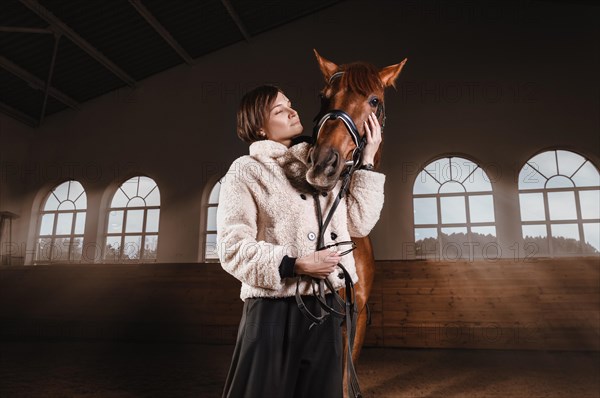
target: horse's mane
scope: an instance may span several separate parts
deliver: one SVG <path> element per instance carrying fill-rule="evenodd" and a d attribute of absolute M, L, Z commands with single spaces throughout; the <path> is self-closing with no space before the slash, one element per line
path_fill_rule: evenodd
<path fill-rule="evenodd" d="M 341 86 L 347 90 L 353 91 L 365 96 L 377 90 L 383 89 L 383 84 L 380 80 L 378 70 L 374 65 L 363 62 L 357 62 L 340 66 L 340 71 L 344 71 L 340 82 Z"/>

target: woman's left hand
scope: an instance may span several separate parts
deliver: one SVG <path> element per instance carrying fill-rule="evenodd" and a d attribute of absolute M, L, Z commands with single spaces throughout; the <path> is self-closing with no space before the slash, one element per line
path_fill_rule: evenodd
<path fill-rule="evenodd" d="M 363 149 L 362 162 L 363 164 L 370 163 L 374 163 L 374 157 L 377 152 L 380 145 L 382 141 L 382 132 L 381 127 L 374 113 L 372 111 L 368 118 L 364 123 L 366 138 L 366 144 L 364 150 Z"/>

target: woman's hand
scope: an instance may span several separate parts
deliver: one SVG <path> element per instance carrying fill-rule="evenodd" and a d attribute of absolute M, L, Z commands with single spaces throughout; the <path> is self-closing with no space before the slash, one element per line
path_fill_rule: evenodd
<path fill-rule="evenodd" d="M 298 274 L 308 275 L 314 278 L 321 279 L 325 278 L 334 271 L 341 258 L 339 251 L 321 250 L 310 253 L 303 257 L 297 258 L 295 265 L 294 272 Z"/>
<path fill-rule="evenodd" d="M 380 145 L 382 141 L 382 132 L 381 127 L 374 113 L 372 111 L 368 118 L 364 123 L 366 138 L 366 144 L 363 150 L 362 160 L 362 164 L 371 163 L 371 165 L 374 161 L 374 157 L 377 152 Z"/>

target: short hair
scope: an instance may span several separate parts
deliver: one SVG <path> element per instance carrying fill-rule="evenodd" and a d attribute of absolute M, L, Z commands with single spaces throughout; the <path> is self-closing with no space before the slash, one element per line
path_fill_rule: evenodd
<path fill-rule="evenodd" d="M 264 85 L 256 88 L 245 94 L 241 99 L 237 114 L 237 134 L 240 139 L 250 144 L 254 142 L 267 139 L 266 137 L 260 135 L 259 132 L 264 126 L 268 118 L 269 110 L 278 95 L 282 90 L 275 86 L 271 85 Z"/>

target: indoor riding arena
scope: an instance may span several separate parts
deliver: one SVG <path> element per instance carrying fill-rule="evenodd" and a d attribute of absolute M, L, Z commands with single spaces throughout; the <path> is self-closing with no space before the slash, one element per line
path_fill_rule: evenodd
<path fill-rule="evenodd" d="M 600 88 L 598 47 L 600 7 L 593 2 L 552 0 L 508 1 L 211 0 L 1 0 L 0 5 L 0 398 L 153 398 L 222 397 L 238 338 L 248 339 L 248 330 L 239 328 L 248 312 L 241 280 L 224 263 L 230 260 L 221 237 L 223 205 L 245 199 L 227 193 L 236 159 L 249 154 L 248 144 L 236 136 L 236 113 L 244 93 L 267 83 L 282 89 L 302 126 L 309 159 L 332 133 L 351 158 L 334 157 L 340 176 L 331 172 L 335 187 L 347 176 L 349 193 L 339 199 L 347 211 L 354 251 L 340 259 L 342 265 L 353 255 L 358 277 L 353 294 L 342 294 L 345 317 L 328 314 L 356 331 L 353 355 L 343 365 L 354 363 L 362 397 L 553 397 L 600 398 Z M 282 264 L 300 247 L 320 248 L 323 236 L 341 246 L 337 234 L 328 230 L 315 213 L 291 222 L 302 238 L 286 255 L 264 233 L 253 233 L 249 257 L 262 247 L 274 247 L 282 284 L 300 279 L 317 287 L 319 280 L 293 273 L 283 277 Z M 372 229 L 351 220 L 351 211 L 371 212 L 353 193 L 367 191 L 358 176 L 385 175 L 383 206 Z M 355 156 L 365 156 L 358 142 L 374 145 L 359 114 L 370 108 L 383 129 L 374 164 L 357 165 Z M 287 214 L 308 201 L 339 197 L 335 190 L 282 202 L 270 180 L 254 180 L 255 187 L 275 193 L 264 201 Z M 356 62 L 367 63 L 386 95 L 344 87 Z M 278 341 L 278 322 L 255 329 L 257 339 Z M 259 280 L 266 264 L 236 258 Z M 244 212 L 265 223 L 256 209 L 245 207 Z M 240 223 L 240 227 L 256 232 L 256 224 Z M 257 374 L 267 361 L 253 361 Z M 301 181 L 316 190 L 307 173 Z"/>

